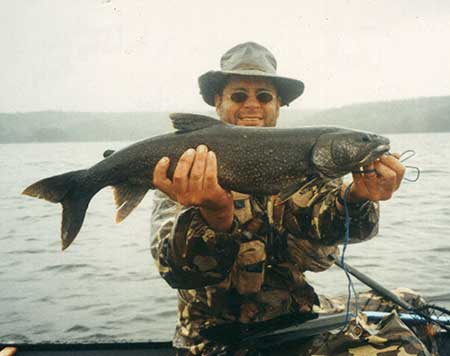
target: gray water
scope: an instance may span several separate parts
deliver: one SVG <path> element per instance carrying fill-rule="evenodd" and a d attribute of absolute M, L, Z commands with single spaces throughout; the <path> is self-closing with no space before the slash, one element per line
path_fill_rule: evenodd
<path fill-rule="evenodd" d="M 97 194 L 91 203 L 81 232 L 69 249 L 61 253 L 59 237 L 61 207 L 57 205 L 20 195 L 23 188 L 41 178 L 71 170 L 87 167 L 100 159 L 104 150 L 109 148 L 116 149 L 126 146 L 126 142 L 78 143 L 16 144 L 0 145 L 1 174 L 0 179 L 0 342 L 31 342 L 54 341 L 65 342 L 169 340 L 173 333 L 176 317 L 176 294 L 158 275 L 149 251 L 149 222 L 152 192 L 148 194 L 136 211 L 118 226 L 114 222 L 114 208 L 111 190 L 107 188 Z M 347 262 L 365 272 L 388 288 L 402 286 L 416 289 L 433 302 L 450 308 L 449 272 L 450 268 L 450 133 L 390 135 L 394 152 L 415 149 L 418 154 L 407 163 L 421 167 L 421 179 L 415 183 L 405 182 L 391 201 L 382 203 L 382 216 L 379 236 L 370 241 L 348 247 Z M 308 277 L 319 292 L 332 296 L 346 293 L 347 283 L 342 271 L 333 268 L 323 273 L 317 274 L 308 273 Z M 360 292 L 365 287 L 357 283 L 356 287 Z"/>

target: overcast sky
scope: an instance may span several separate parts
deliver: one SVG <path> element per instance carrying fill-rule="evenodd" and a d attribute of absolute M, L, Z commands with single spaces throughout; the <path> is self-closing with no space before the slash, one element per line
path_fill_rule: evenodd
<path fill-rule="evenodd" d="M 323 108 L 340 106 L 351 103 L 426 96 L 450 95 L 450 0 L 312 1 L 308 0 L 276 1 L 250 0 L 200 1 L 62 0 L 0 0 L 0 70 L 0 112 L 48 110 L 83 111 L 188 111 L 209 109 L 198 94 L 197 77 L 208 70 L 218 70 L 220 56 L 235 44 L 246 41 L 256 41 L 268 47 L 278 59 L 278 74 L 303 80 L 306 87 L 304 95 L 290 106 L 296 108 Z"/>

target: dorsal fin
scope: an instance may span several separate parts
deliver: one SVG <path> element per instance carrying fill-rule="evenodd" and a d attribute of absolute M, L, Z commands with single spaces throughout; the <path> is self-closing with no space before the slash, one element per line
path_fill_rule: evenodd
<path fill-rule="evenodd" d="M 179 131 L 184 132 L 193 131 L 198 130 L 217 125 L 227 125 L 219 120 L 212 117 L 202 115 L 187 113 L 171 113 L 170 116 L 174 128 Z"/>
<path fill-rule="evenodd" d="M 107 149 L 105 152 L 104 150 L 103 157 L 106 158 L 112 155 L 115 151 L 110 149 Z"/>

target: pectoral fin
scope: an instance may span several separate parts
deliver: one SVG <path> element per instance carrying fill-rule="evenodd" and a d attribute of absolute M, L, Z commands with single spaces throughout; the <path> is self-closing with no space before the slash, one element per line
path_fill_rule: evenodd
<path fill-rule="evenodd" d="M 113 186 L 113 190 L 116 208 L 117 208 L 115 222 L 119 223 L 125 219 L 140 203 L 149 189 L 150 188 L 142 184 L 135 184 L 128 181 L 119 185 Z"/>
<path fill-rule="evenodd" d="M 307 180 L 301 180 L 297 182 L 293 183 L 289 185 L 285 188 L 281 190 L 276 200 L 275 201 L 275 205 L 277 206 L 282 204 L 295 194 L 308 187 L 316 182 L 318 178 L 317 177 Z"/>

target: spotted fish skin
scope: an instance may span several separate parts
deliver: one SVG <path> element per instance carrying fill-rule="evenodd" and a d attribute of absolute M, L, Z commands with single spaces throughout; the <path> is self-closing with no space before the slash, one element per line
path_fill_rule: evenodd
<path fill-rule="evenodd" d="M 67 248 L 75 238 L 81 228 L 90 200 L 98 191 L 107 186 L 113 187 L 117 210 L 116 222 L 122 221 L 138 206 L 148 190 L 154 188 L 151 183 L 154 168 L 160 159 L 165 156 L 170 158 L 170 166 L 167 175 L 171 178 L 179 158 L 187 149 L 203 144 L 216 153 L 218 161 L 218 181 L 225 189 L 243 193 L 269 195 L 280 194 L 284 199 L 300 188 L 300 184 L 304 184 L 306 177 L 313 179 L 317 176 L 334 178 L 347 174 L 357 166 L 375 159 L 388 149 L 389 139 L 373 134 L 334 127 L 311 127 L 287 129 L 242 127 L 230 125 L 210 117 L 191 114 L 172 114 L 171 118 L 176 132 L 147 139 L 136 143 L 116 152 L 105 154 L 106 158 L 88 169 L 69 172 L 41 180 L 24 189 L 23 194 L 62 204 L 63 212 L 61 232 L 62 248 Z"/>

